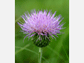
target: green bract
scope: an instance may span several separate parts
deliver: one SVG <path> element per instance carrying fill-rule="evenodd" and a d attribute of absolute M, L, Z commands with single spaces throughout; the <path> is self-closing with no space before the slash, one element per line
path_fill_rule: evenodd
<path fill-rule="evenodd" d="M 33 41 L 36 46 L 41 47 L 45 47 L 49 44 L 50 40 L 49 39 L 49 34 L 47 34 L 47 38 L 45 35 L 40 35 L 40 39 L 39 36 L 37 33 L 33 36 Z"/>

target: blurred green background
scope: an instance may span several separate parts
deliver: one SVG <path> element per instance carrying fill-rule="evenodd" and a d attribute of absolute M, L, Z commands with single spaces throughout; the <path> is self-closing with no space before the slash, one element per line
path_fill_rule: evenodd
<path fill-rule="evenodd" d="M 28 40 L 28 38 L 25 39 L 23 43 L 23 40 L 26 35 L 21 32 L 20 33 L 21 29 L 17 23 L 18 21 L 22 21 L 24 20 L 20 17 L 23 15 L 24 15 L 24 13 L 28 11 L 29 12 L 34 9 L 38 11 L 39 10 L 52 10 L 52 12 L 53 14 L 56 10 L 57 12 L 55 16 L 58 16 L 59 14 L 63 15 L 61 16 L 65 18 L 62 20 L 62 23 L 65 23 L 63 27 L 64 27 L 66 28 L 60 31 L 64 33 L 57 36 L 59 37 L 56 37 L 56 41 L 55 39 L 51 39 L 50 45 L 47 45 L 49 46 L 43 48 L 43 52 L 42 57 L 43 55 L 42 59 L 42 63 L 69 63 L 69 0 L 15 0 L 15 63 L 38 63 L 38 47 L 36 47 L 33 43 L 31 39 Z"/>

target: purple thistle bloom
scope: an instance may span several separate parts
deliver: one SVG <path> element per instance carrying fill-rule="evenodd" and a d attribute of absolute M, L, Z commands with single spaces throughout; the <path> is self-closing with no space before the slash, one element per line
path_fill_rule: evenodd
<path fill-rule="evenodd" d="M 57 36 L 58 33 L 60 33 L 60 31 L 62 29 L 63 24 L 60 25 L 60 23 L 62 21 L 63 18 L 61 19 L 61 15 L 54 17 L 55 15 L 57 13 L 55 12 L 53 15 L 50 11 L 48 12 L 44 10 L 44 12 L 40 11 L 37 12 L 35 10 L 31 14 L 26 14 L 21 17 L 24 19 L 25 23 L 22 24 L 18 23 L 22 29 L 24 33 L 27 34 L 25 38 L 28 36 L 28 37 L 31 37 L 34 36 L 37 33 L 39 37 L 38 39 L 40 38 L 41 39 L 41 37 L 40 36 L 45 36 L 46 38 L 49 38 L 47 36 L 50 35 L 51 37 L 55 37 L 53 35 Z M 61 19 L 61 20 L 60 19 Z"/>

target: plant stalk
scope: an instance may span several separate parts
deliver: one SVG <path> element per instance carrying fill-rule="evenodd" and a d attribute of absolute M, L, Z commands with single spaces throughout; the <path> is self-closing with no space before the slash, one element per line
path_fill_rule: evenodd
<path fill-rule="evenodd" d="M 38 59 L 39 63 L 41 63 L 42 53 L 42 48 L 39 47 L 39 59 L 38 57 L 39 61 Z"/>

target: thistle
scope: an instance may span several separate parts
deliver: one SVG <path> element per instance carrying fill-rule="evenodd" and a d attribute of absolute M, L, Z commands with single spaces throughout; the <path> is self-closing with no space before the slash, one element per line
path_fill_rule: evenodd
<path fill-rule="evenodd" d="M 25 22 L 26 23 L 20 24 L 18 21 L 18 23 L 22 29 L 23 31 L 23 33 L 27 34 L 25 38 L 28 36 L 28 37 L 32 37 L 33 41 L 33 43 L 37 46 L 43 48 L 41 47 L 45 47 L 49 44 L 50 40 L 50 35 L 52 38 L 56 38 L 52 35 L 58 36 L 56 35 L 59 34 L 61 29 L 62 29 L 63 24 L 60 24 L 60 22 L 61 22 L 63 18 L 61 20 L 61 15 L 54 17 L 56 13 L 56 11 L 53 15 L 50 11 L 48 12 L 44 10 L 45 11 L 40 11 L 36 12 L 35 10 L 30 14 L 26 14 L 22 16 L 22 17 Z"/>

